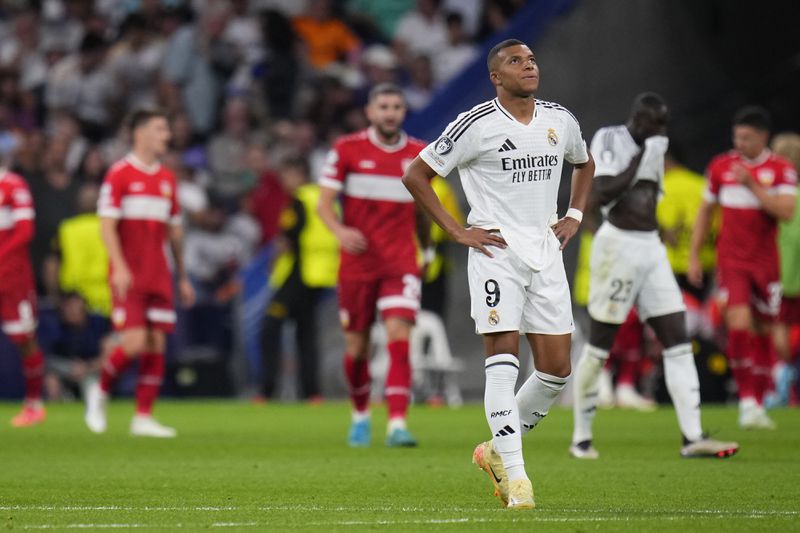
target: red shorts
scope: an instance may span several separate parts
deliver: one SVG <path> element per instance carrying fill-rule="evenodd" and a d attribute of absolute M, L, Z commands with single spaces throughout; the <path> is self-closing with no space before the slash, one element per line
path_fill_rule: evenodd
<path fill-rule="evenodd" d="M 166 293 L 154 293 L 130 290 L 123 301 L 112 295 L 112 308 L 111 319 L 114 329 L 118 331 L 142 327 L 157 329 L 166 333 L 170 333 L 174 330 L 176 321 L 176 314 L 171 291 Z"/>
<path fill-rule="evenodd" d="M 0 292 L 0 322 L 2 326 L 2 330 L 15 344 L 31 338 L 35 333 L 37 322 L 36 293 L 32 283 L 22 283 L 19 285 Z"/>
<path fill-rule="evenodd" d="M 369 330 L 375 319 L 376 308 L 381 314 L 382 319 L 393 317 L 403 318 L 414 324 L 416 318 L 416 314 L 420 307 L 420 278 L 413 274 L 407 274 L 400 276 L 364 281 L 340 280 L 337 288 L 340 311 L 340 319 L 344 330 L 350 332 L 363 332 Z"/>
<path fill-rule="evenodd" d="M 800 296 L 790 297 L 784 296 L 781 304 L 780 321 L 785 324 L 789 324 L 793 325 L 800 324 Z"/>
<path fill-rule="evenodd" d="M 776 269 L 769 269 L 751 270 L 735 268 L 718 268 L 718 274 L 719 292 L 720 298 L 725 306 L 750 305 L 759 317 L 767 319 L 774 320 L 778 317 L 781 306 L 781 286 L 779 273 L 776 265 Z"/>

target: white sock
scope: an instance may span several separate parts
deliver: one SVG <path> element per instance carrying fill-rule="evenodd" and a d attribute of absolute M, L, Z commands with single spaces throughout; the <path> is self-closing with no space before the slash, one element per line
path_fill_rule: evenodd
<path fill-rule="evenodd" d="M 702 430 L 700 410 L 700 389 L 698 376 L 691 344 L 685 343 L 663 350 L 663 362 L 666 385 L 676 411 L 679 425 L 684 437 L 690 441 L 695 441 L 702 438 Z"/>
<path fill-rule="evenodd" d="M 487 358 L 485 362 L 486 381 L 484 402 L 486 418 L 493 436 L 493 447 L 500 455 L 510 481 L 527 477 L 524 470 L 524 461 L 523 457 L 519 414 L 514 395 L 514 391 L 519 371 L 519 363 L 517 357 L 511 354 L 497 354 Z"/>
<path fill-rule="evenodd" d="M 403 430 L 407 429 L 406 419 L 401 417 L 392 418 L 388 421 L 387 428 L 387 434 L 391 434 L 394 430 L 399 429 L 403 429 Z"/>
<path fill-rule="evenodd" d="M 582 350 L 582 354 L 575 371 L 574 387 L 574 401 L 573 405 L 574 417 L 574 425 L 572 441 L 575 444 L 592 439 L 592 426 L 597 408 L 600 376 L 605 363 L 609 356 L 609 351 L 598 348 L 587 343 Z"/>
<path fill-rule="evenodd" d="M 524 434 L 533 429 L 548 413 L 549 409 L 565 386 L 569 376 L 565 377 L 555 376 L 535 370 L 522 386 L 515 397 L 519 408 L 521 428 Z"/>
<path fill-rule="evenodd" d="M 361 411 L 357 411 L 353 410 L 352 413 L 352 423 L 358 423 L 370 419 L 370 410 Z"/>

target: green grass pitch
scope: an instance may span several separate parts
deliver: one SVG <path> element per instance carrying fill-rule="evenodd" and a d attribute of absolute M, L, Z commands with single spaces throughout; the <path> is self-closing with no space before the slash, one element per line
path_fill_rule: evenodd
<path fill-rule="evenodd" d="M 673 410 L 664 408 L 652 413 L 600 411 L 596 426 L 596 443 L 602 459 L 583 463 L 567 457 L 572 415 L 567 409 L 555 409 L 525 441 L 526 466 L 533 479 L 537 505 L 535 511 L 508 511 L 500 507 L 487 476 L 470 463 L 472 448 L 488 434 L 481 405 L 470 405 L 457 410 L 413 407 L 409 425 L 422 444 L 418 449 L 388 449 L 383 446 L 385 410 L 374 408 L 372 448 L 351 450 L 344 443 L 350 413 L 344 402 L 314 406 L 270 404 L 259 406 L 230 402 L 161 402 L 156 411 L 161 420 L 180 429 L 177 440 L 134 439 L 126 434 L 133 404 L 124 401 L 111 403 L 108 434 L 92 436 L 83 425 L 81 405 L 52 405 L 44 426 L 15 430 L 6 423 L 19 406 L 0 403 L 0 527 L 11 530 L 78 529 L 333 531 L 387 530 L 500 531 L 763 531 L 780 532 L 800 529 L 800 409 L 773 412 L 779 428 L 771 432 L 745 432 L 737 429 L 735 408 L 705 407 L 703 424 L 721 438 L 739 440 L 743 448 L 737 456 L 724 460 L 679 459 L 679 438 Z"/>

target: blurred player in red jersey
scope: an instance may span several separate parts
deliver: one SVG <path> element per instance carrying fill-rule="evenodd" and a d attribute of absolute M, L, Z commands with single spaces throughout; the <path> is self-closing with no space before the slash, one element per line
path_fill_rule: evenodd
<path fill-rule="evenodd" d="M 401 128 L 406 112 L 406 104 L 401 90 L 394 85 L 384 84 L 372 88 L 365 111 L 371 125 L 368 129 L 341 138 L 330 152 L 319 183 L 321 187 L 319 214 L 342 244 L 338 291 L 341 323 L 345 332 L 345 351 L 344 364 L 354 411 L 348 441 L 351 446 L 368 446 L 371 438 L 369 414 L 370 378 L 368 366 L 369 333 L 377 306 L 386 327 L 390 360 L 385 392 L 389 413 L 386 445 L 391 446 L 416 446 L 416 441 L 406 428 L 406 416 L 410 397 L 411 371 L 409 356 L 409 335 L 420 305 L 420 282 L 415 236 L 417 213 L 413 199 L 401 181 L 404 170 L 426 144 L 407 136 Z M 343 206 L 341 218 L 336 212 L 335 202 L 341 194 Z M 418 229 L 418 235 L 428 235 L 428 228 Z"/>
<path fill-rule="evenodd" d="M 46 415 L 41 396 L 44 371 L 44 359 L 35 337 L 36 321 L 36 293 L 28 246 L 34 235 L 34 209 L 30 192 L 26 182 L 21 176 L 9 172 L 4 161 L 0 165 L 0 322 L 3 331 L 18 349 L 22 357 L 22 365 L 25 382 L 25 401 L 21 412 L 10 421 L 14 427 L 30 426 L 44 421 Z"/>
<path fill-rule="evenodd" d="M 692 238 L 688 275 L 690 282 L 699 285 L 702 281 L 702 269 L 699 257 L 699 251 L 708 231 L 711 212 L 716 203 L 722 207 L 722 225 L 718 241 L 718 280 L 721 298 L 725 305 L 725 320 L 728 331 L 727 353 L 739 394 L 739 425 L 744 428 L 775 428 L 774 422 L 767 416 L 762 403 L 764 394 L 770 383 L 771 352 L 770 329 L 780 310 L 781 294 L 778 251 L 776 242 L 777 222 L 791 219 L 795 209 L 797 174 L 792 164 L 769 151 L 770 117 L 766 110 L 758 107 L 745 107 L 737 113 L 733 122 L 733 150 L 714 158 L 707 169 L 708 188 L 697 219 Z"/>
<path fill-rule="evenodd" d="M 139 362 L 139 377 L 136 389 L 136 413 L 129 428 L 134 436 L 175 437 L 176 431 L 157 422 L 150 414 L 163 378 L 166 335 L 174 329 L 176 315 L 173 300 L 173 280 L 164 250 L 165 241 L 169 240 L 178 277 L 178 288 L 182 304 L 189 306 L 194 303 L 194 291 L 185 271 L 182 254 L 183 232 L 179 210 L 175 175 L 158 162 L 166 152 L 171 135 L 167 115 L 160 111 L 139 110 L 130 117 L 130 131 L 133 145 L 130 153 L 111 167 L 105 178 L 98 207 L 101 224 L 101 235 L 108 250 L 110 262 L 110 283 L 112 291 L 112 322 L 121 342 L 104 363 L 100 381 L 87 392 L 86 424 L 95 434 L 106 431 L 106 405 L 116 379 L 138 358 Z"/>

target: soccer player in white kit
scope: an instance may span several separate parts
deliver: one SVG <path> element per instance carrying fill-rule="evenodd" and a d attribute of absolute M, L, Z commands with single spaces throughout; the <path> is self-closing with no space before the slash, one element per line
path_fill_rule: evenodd
<path fill-rule="evenodd" d="M 665 248 L 659 237 L 656 210 L 664 173 L 664 156 L 668 146 L 666 131 L 669 110 L 662 98 L 654 93 L 644 93 L 636 96 L 627 124 L 602 128 L 593 137 L 590 150 L 596 162 L 593 199 L 601 206 L 605 219 L 593 239 L 590 263 L 589 315 L 590 323 L 589 340 L 576 367 L 574 385 L 574 430 L 570 453 L 575 458 L 596 459 L 599 455 L 592 443 L 592 423 L 596 412 L 600 374 L 613 343 L 617 331 L 635 304 L 639 317 L 651 326 L 663 347 L 663 361 L 666 384 L 675 409 L 683 438 L 682 457 L 729 457 L 738 451 L 738 443 L 713 440 L 704 435 L 701 424 L 699 381 L 692 348 L 686 329 L 685 308 L 680 290 L 671 269 Z"/>
<path fill-rule="evenodd" d="M 478 445 L 472 458 L 490 477 L 495 486 L 495 493 L 508 508 L 525 509 L 534 508 L 533 489 L 524 467 L 521 436 L 539 423 L 564 387 L 571 371 L 569 353 L 573 327 L 570 293 L 560 252 L 578 229 L 591 187 L 594 167 L 575 117 L 560 105 L 533 98 L 539 86 L 539 69 L 530 47 L 517 40 L 505 40 L 494 47 L 486 57 L 490 76 L 498 97 L 459 115 L 438 139 L 426 147 L 407 169 L 403 181 L 418 203 L 458 242 L 469 247 L 468 272 L 472 315 L 478 333 L 483 335 L 486 358 L 485 414 L 494 439 Z M 461 227 L 443 208 L 428 181 L 437 174 L 445 176 L 457 168 L 469 205 L 468 228 Z M 519 369 L 519 334 L 525 334 L 533 351 L 536 370 L 514 396 Z M 574 165 L 570 208 L 562 219 L 557 216 L 557 196 L 564 160 Z"/>

